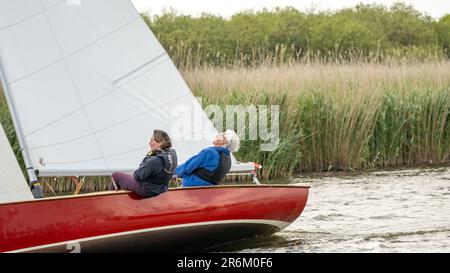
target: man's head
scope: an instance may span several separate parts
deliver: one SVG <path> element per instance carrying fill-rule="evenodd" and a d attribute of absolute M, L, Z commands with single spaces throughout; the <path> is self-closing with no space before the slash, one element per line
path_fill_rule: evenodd
<path fill-rule="evenodd" d="M 240 144 L 240 140 L 238 135 L 232 130 L 228 130 L 224 132 L 219 134 L 215 137 L 213 141 L 213 145 L 217 147 L 223 147 L 227 148 L 231 152 L 236 152 L 239 148 Z"/>

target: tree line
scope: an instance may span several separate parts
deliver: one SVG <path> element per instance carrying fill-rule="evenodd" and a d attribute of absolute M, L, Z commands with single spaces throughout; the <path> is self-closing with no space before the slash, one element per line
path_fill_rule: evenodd
<path fill-rule="evenodd" d="M 177 65 L 186 67 L 204 65 L 255 64 L 297 62 L 302 60 L 343 61 L 361 60 L 379 62 L 393 57 L 420 60 L 432 57 L 440 59 L 450 57 L 450 13 L 437 20 L 423 14 L 411 6 L 400 2 L 389 7 L 375 4 L 368 5 L 360 4 L 354 7 L 331 12 L 302 12 L 292 7 L 278 8 L 271 10 L 264 9 L 259 11 L 249 10 L 238 12 L 228 19 L 215 15 L 205 13 L 198 17 L 179 14 L 171 8 L 161 15 L 152 17 L 142 14 L 145 20 L 174 60 Z"/>

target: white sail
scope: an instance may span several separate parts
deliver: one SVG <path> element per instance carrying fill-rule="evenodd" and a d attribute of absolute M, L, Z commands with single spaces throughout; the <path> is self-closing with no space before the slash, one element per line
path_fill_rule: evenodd
<path fill-rule="evenodd" d="M 147 151 L 149 138 L 155 128 L 166 130 L 173 137 L 180 164 L 203 148 L 211 145 L 211 139 L 217 132 L 188 87 L 165 51 L 129 0 L 0 0 L 0 55 L 11 99 L 17 112 L 16 120 L 22 131 L 26 149 L 34 168 L 39 170 L 41 176 L 77 175 L 103 175 L 119 170 L 125 171 L 135 169 Z M 174 111 L 188 108 L 201 114 L 186 135 L 186 131 L 174 132 L 173 125 L 176 120 Z M 233 164 L 233 169 L 239 169 L 238 164 Z"/>
<path fill-rule="evenodd" d="M 0 203 L 14 202 L 32 200 L 34 199 L 29 188 L 27 184 L 11 147 L 2 126 L 0 124 Z"/>

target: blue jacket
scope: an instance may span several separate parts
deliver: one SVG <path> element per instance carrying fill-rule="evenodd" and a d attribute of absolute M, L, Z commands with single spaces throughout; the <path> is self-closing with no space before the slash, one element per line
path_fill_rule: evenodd
<path fill-rule="evenodd" d="M 228 149 L 220 147 L 209 147 L 204 149 L 194 156 L 189 159 L 183 164 L 179 165 L 176 169 L 177 176 L 183 178 L 182 187 L 197 186 L 212 186 L 212 184 L 200 178 L 193 174 L 194 170 L 199 168 L 203 168 L 209 171 L 214 171 L 219 167 L 220 161 L 220 151 L 224 152 L 225 154 L 230 155 L 230 151 Z"/>

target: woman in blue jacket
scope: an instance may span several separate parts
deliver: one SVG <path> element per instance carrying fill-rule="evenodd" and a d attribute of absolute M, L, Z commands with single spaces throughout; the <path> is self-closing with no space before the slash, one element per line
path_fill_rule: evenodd
<path fill-rule="evenodd" d="M 227 131 L 216 136 L 213 142 L 213 146 L 204 149 L 194 156 L 187 160 L 184 164 L 180 165 L 176 168 L 176 175 L 182 179 L 182 187 L 197 186 L 209 186 L 218 185 L 225 177 L 231 168 L 231 153 L 237 151 L 239 148 L 240 142 L 239 138 L 235 132 L 231 130 L 227 130 Z"/>

